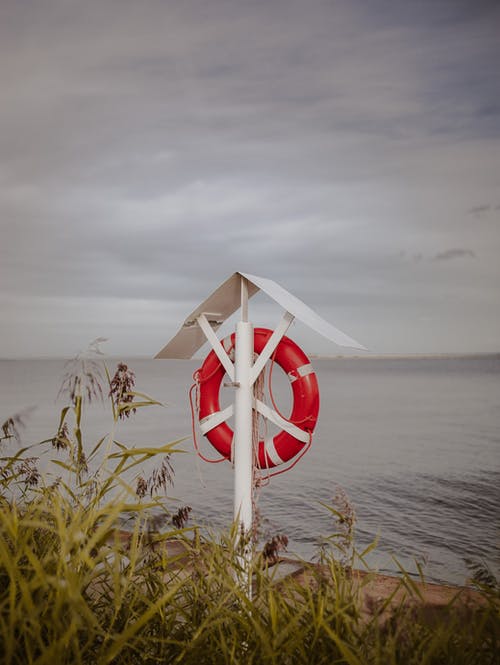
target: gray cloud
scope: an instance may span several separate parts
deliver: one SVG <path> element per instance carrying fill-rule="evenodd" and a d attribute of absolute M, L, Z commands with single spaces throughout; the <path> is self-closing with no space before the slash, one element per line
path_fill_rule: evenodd
<path fill-rule="evenodd" d="M 480 217 L 483 213 L 487 213 L 492 210 L 492 206 L 489 204 L 482 204 L 484 205 L 479 205 L 471 207 L 468 211 L 469 214 Z"/>
<path fill-rule="evenodd" d="M 455 248 L 453 249 L 449 249 L 439 253 L 434 256 L 433 260 L 438 261 L 446 261 L 459 258 L 476 258 L 476 254 L 472 250 L 468 249 L 461 249 Z"/>
<path fill-rule="evenodd" d="M 427 333 L 426 341 L 405 329 L 409 312 L 446 315 L 446 307 L 467 284 L 467 309 L 480 321 L 476 340 L 457 336 L 452 351 L 489 349 L 496 329 L 490 313 L 498 310 L 497 226 L 486 221 L 479 235 L 469 216 L 493 216 L 485 204 L 472 207 L 470 201 L 491 201 L 498 191 L 499 83 L 497 72 L 500 11 L 496 3 L 442 1 L 415 3 L 296 2 L 234 3 L 218 0 L 173 3 L 106 0 L 84 3 L 49 0 L 25 4 L 8 0 L 0 8 L 0 73 L 3 97 L 0 112 L 0 227 L 0 299 L 6 322 L 0 326 L 0 354 L 32 353 L 19 330 L 38 326 L 41 331 L 36 353 L 68 353 L 78 335 L 109 336 L 116 352 L 154 353 L 154 327 L 175 331 L 180 316 L 233 271 L 240 269 L 275 278 L 375 350 L 446 350 L 450 336 Z M 440 260 L 474 256 L 478 261 L 450 261 L 445 275 L 439 269 Z M 456 312 L 450 304 L 449 319 L 439 329 L 456 329 Z M 411 261 L 397 260 L 403 249 Z M 137 315 L 144 321 L 137 334 Z"/>

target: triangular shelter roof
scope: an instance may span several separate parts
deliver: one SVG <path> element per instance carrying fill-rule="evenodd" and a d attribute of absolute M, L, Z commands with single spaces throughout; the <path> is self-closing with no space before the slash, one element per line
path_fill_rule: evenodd
<path fill-rule="evenodd" d="M 241 299 L 240 278 L 244 277 L 248 283 L 248 297 L 251 297 L 260 290 L 264 292 L 282 307 L 296 318 L 324 337 L 338 345 L 366 351 L 365 347 L 323 319 L 306 304 L 272 280 L 242 272 L 235 272 L 200 304 L 186 319 L 178 332 L 156 356 L 156 358 L 171 358 L 190 359 L 206 341 L 206 336 L 198 324 L 197 319 L 201 314 L 205 314 L 214 331 L 240 307 Z"/>

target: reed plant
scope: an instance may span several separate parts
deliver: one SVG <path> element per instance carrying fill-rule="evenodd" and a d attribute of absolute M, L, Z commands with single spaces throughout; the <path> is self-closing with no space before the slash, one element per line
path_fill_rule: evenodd
<path fill-rule="evenodd" d="M 392 664 L 499 663 L 499 596 L 497 583 L 482 587 L 480 604 L 471 608 L 455 601 L 439 615 L 429 616 L 421 604 L 395 604 L 390 596 L 367 608 L 362 593 L 371 573 L 359 578 L 355 573 L 354 515 L 344 494 L 327 507 L 336 525 L 330 541 L 334 546 L 322 548 L 319 564 L 305 564 L 301 576 L 278 577 L 275 564 L 287 538 L 278 535 L 251 560 L 252 600 L 239 581 L 238 567 L 241 563 L 241 539 L 235 527 L 226 534 L 207 535 L 188 523 L 191 508 L 170 509 L 167 491 L 174 474 L 172 461 L 180 449 L 179 442 L 157 445 L 128 445 L 114 438 L 114 426 L 140 409 L 159 405 L 157 401 L 135 390 L 133 373 L 122 363 L 112 376 L 88 358 L 80 358 L 64 380 L 67 403 L 62 410 L 53 435 L 34 448 L 21 445 L 22 416 L 10 416 L 2 426 L 0 470 L 0 662 L 11 665 L 182 663 L 211 664 Z M 101 397 L 109 403 L 111 432 L 88 447 L 82 431 L 82 415 L 88 403 Z M 53 473 L 38 470 L 38 459 L 43 453 L 52 459 Z M 144 463 L 155 460 L 154 471 L 147 476 L 140 471 Z M 159 510 L 164 520 L 161 531 L 153 527 Z M 411 585 L 411 578 L 402 574 L 401 585 Z M 123 531 L 124 518 L 128 518 L 129 530 Z M 134 482 L 124 481 L 136 471 Z"/>

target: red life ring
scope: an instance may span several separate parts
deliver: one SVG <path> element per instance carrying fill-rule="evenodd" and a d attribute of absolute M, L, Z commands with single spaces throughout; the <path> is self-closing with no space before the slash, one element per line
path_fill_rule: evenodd
<path fill-rule="evenodd" d="M 291 423 L 294 434 L 284 430 L 266 441 L 260 440 L 258 446 L 258 462 L 261 469 L 271 468 L 287 462 L 297 455 L 310 439 L 317 421 L 319 410 L 319 390 L 316 376 L 308 358 L 295 342 L 284 335 L 274 353 L 274 360 L 290 378 L 293 397 L 293 406 L 291 414 L 286 422 Z M 227 459 L 231 459 L 233 431 L 224 420 L 219 401 L 219 393 L 225 370 L 213 349 L 208 355 L 196 375 L 199 386 L 199 420 L 203 433 L 218 452 Z M 261 353 L 273 331 L 258 327 L 254 331 L 254 350 L 257 355 Z M 222 344 L 227 352 L 234 348 L 235 333 L 223 340 Z"/>

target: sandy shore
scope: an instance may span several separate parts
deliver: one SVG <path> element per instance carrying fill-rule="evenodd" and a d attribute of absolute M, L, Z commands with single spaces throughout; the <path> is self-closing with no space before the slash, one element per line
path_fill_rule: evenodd
<path fill-rule="evenodd" d="M 452 606 L 466 614 L 486 604 L 484 596 L 477 591 L 468 587 L 463 587 L 419 581 L 409 577 L 393 576 L 370 571 L 370 572 L 355 570 L 351 573 L 354 591 L 358 596 L 363 614 L 368 618 L 377 613 L 382 620 L 388 618 L 396 608 L 404 607 L 417 609 L 420 615 L 431 621 L 443 616 Z M 306 564 L 292 559 L 282 558 L 276 565 L 283 570 L 276 575 L 278 579 L 290 575 L 302 584 L 315 584 L 322 567 L 318 564 Z"/>
<path fill-rule="evenodd" d="M 393 576 L 370 571 L 353 570 L 350 574 L 354 584 L 353 588 L 359 599 L 362 612 L 367 619 L 377 614 L 381 620 L 389 617 L 395 609 L 400 607 L 413 608 L 430 620 L 438 618 L 448 611 L 451 604 L 466 613 L 486 604 L 483 594 L 471 588 L 424 582 L 409 577 Z M 277 585 L 290 576 L 301 584 L 313 586 L 318 583 L 318 574 L 328 576 L 328 570 L 319 564 L 308 563 L 288 557 L 280 557 L 275 564 L 269 567 L 269 574 Z M 166 540 L 158 544 L 172 561 L 172 569 L 181 569 L 189 575 L 190 566 L 188 545 L 183 540 Z M 130 537 L 128 532 L 119 532 L 119 538 L 125 545 Z"/>

